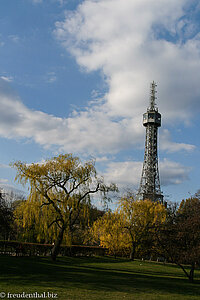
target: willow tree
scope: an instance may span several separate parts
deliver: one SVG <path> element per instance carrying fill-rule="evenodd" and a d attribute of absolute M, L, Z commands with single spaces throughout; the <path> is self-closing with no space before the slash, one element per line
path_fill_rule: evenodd
<path fill-rule="evenodd" d="M 27 164 L 20 161 L 14 163 L 13 165 L 17 170 L 16 180 L 24 185 L 29 184 L 29 196 L 26 202 L 21 206 L 22 222 L 24 227 L 29 226 L 32 221 L 34 220 L 39 235 L 53 235 L 55 240 L 52 252 L 52 259 L 55 261 L 65 234 L 72 232 L 81 212 L 86 208 L 90 202 L 90 195 L 100 192 L 104 198 L 108 191 L 116 189 L 114 185 L 108 186 L 104 185 L 103 178 L 98 177 L 93 160 L 82 164 L 78 157 L 75 157 L 71 154 L 66 154 L 57 156 L 40 163 Z"/>

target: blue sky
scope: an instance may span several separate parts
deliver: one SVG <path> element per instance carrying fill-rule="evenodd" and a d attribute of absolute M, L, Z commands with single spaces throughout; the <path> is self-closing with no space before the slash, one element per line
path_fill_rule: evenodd
<path fill-rule="evenodd" d="M 157 103 L 162 116 L 162 126 L 159 130 L 159 165 L 162 189 L 168 200 L 178 201 L 195 193 L 200 187 L 199 181 L 200 175 L 199 127 L 200 119 L 200 6 L 199 1 L 187 0 L 76 0 L 8 0 L 0 2 L 0 161 L 0 185 L 6 189 L 13 187 L 22 188 L 14 182 L 15 171 L 8 166 L 10 162 L 21 160 L 28 163 L 41 161 L 54 155 L 71 152 L 85 160 L 96 157 L 96 166 L 99 173 L 104 176 L 107 182 L 116 182 L 121 189 L 129 187 L 137 190 L 140 180 L 144 151 L 145 129 L 142 125 L 142 114 L 146 111 L 149 101 L 149 87 L 152 80 L 157 82 L 158 97 Z"/>

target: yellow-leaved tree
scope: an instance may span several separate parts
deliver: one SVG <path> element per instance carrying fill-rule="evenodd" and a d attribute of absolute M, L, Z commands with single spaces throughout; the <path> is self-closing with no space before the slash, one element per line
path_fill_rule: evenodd
<path fill-rule="evenodd" d="M 17 209 L 20 216 L 20 221 L 24 227 L 29 227 L 34 221 L 37 231 L 38 237 L 53 238 L 55 242 L 52 251 L 52 259 L 56 260 L 65 233 L 67 233 L 69 237 L 76 224 L 80 214 L 87 216 L 87 210 L 91 195 L 100 192 L 105 199 L 107 192 L 116 190 L 116 185 L 105 186 L 102 176 L 98 178 L 93 160 L 82 164 L 78 157 L 75 157 L 71 154 L 66 154 L 48 159 L 41 163 L 36 163 L 28 164 L 18 161 L 11 165 L 17 169 L 16 180 L 25 185 L 28 183 L 30 187 L 29 198 Z"/>
<path fill-rule="evenodd" d="M 134 197 L 130 195 L 126 197 L 122 197 L 119 202 L 119 206 L 117 210 L 122 217 L 124 221 L 124 228 L 126 229 L 129 236 L 130 258 L 132 260 L 134 260 L 135 253 L 138 247 L 140 247 L 142 243 L 148 240 L 151 234 L 155 231 L 156 227 L 165 221 L 166 217 L 166 208 L 161 204 L 157 202 L 153 202 L 149 200 L 135 200 Z"/>
<path fill-rule="evenodd" d="M 101 246 L 108 248 L 109 252 L 115 256 L 118 254 L 129 254 L 131 260 L 134 260 L 135 252 L 142 248 L 143 251 L 139 251 L 144 253 L 144 247 L 152 246 L 153 234 L 158 226 L 166 220 L 166 209 L 162 204 L 148 200 L 136 200 L 130 195 L 120 199 L 118 208 L 113 212 L 108 212 L 101 218 L 94 222 L 90 232 L 93 238 L 93 241 L 100 243 Z"/>
<path fill-rule="evenodd" d="M 108 249 L 109 253 L 110 254 L 115 256 L 125 254 L 127 251 L 129 245 L 128 244 L 128 235 L 124 227 L 125 225 L 124 221 L 122 217 L 117 211 L 113 212 L 109 211 L 100 218 L 94 222 L 94 223 L 90 231 L 90 235 L 92 236 L 92 241 L 101 246 Z"/>

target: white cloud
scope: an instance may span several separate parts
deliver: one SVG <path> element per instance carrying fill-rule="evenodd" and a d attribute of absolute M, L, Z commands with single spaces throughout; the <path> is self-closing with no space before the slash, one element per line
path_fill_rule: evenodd
<path fill-rule="evenodd" d="M 84 111 L 75 112 L 70 116 L 65 118 L 61 118 L 38 111 L 31 110 L 24 105 L 11 91 L 9 83 L 11 77 L 2 76 L 0 83 L 0 103 L 1 107 L 0 114 L 0 136 L 10 138 L 26 138 L 34 140 L 37 143 L 47 148 L 55 145 L 59 151 L 85 153 L 96 156 L 100 154 L 112 153 L 116 153 L 134 146 L 143 145 L 145 132 L 142 126 L 140 115 L 133 118 L 114 118 L 106 108 L 104 102 L 95 103 Z M 191 150 L 195 147 L 191 145 L 172 143 L 168 132 L 166 130 L 162 140 L 162 145 L 163 149 L 173 151 L 178 151 L 182 149 L 187 150 Z M 56 76 L 52 72 L 49 76 Z"/>
<path fill-rule="evenodd" d="M 0 76 L 1 79 L 8 82 L 12 82 L 13 81 L 13 77 L 9 76 Z"/>
<path fill-rule="evenodd" d="M 161 138 L 160 141 L 160 149 L 163 150 L 170 152 L 176 152 L 184 150 L 185 151 L 192 151 L 196 148 L 195 145 L 188 144 L 182 143 L 178 143 L 171 141 L 171 138 L 169 130 L 165 129 L 162 132 Z"/>
<path fill-rule="evenodd" d="M 108 165 L 104 175 L 106 182 L 116 182 L 120 188 L 130 186 L 138 189 L 142 168 L 142 162 L 133 161 L 119 162 L 113 162 L 109 163 L 110 158 L 106 155 L 101 155 L 105 153 L 116 153 L 123 149 L 133 147 L 134 143 L 140 142 L 142 136 L 142 144 L 143 142 L 144 129 L 141 125 L 142 135 L 135 123 L 133 125 L 131 119 L 123 119 L 120 121 L 112 121 L 108 116 L 106 112 L 104 113 L 100 110 L 92 108 L 81 112 L 74 112 L 72 116 L 67 118 L 60 118 L 38 111 L 30 110 L 18 99 L 11 93 L 6 93 L 0 92 L 0 136 L 8 138 L 28 138 L 45 147 L 50 147 L 55 145 L 59 151 L 80 153 L 97 155 L 101 154 L 96 161 Z M 178 163 L 166 160 L 160 162 L 161 182 L 163 186 L 171 184 L 178 184 L 187 179 L 190 169 Z M 170 134 L 166 129 L 162 143 L 165 150 L 173 151 L 186 150 L 192 150 L 194 146 L 190 145 L 172 143 L 170 140 Z M 2 80 L 3 85 L 9 84 Z M 1 168 L 8 166 L 0 165 Z"/>
<path fill-rule="evenodd" d="M 31 110 L 24 105 L 9 89 L 9 85 L 4 80 L 0 80 L 0 103 L 1 107 L 0 114 L 0 136 L 8 138 L 27 138 L 32 139 L 37 143 L 45 147 L 51 147 L 52 145 L 56 145 L 60 151 L 85 153 L 90 154 L 105 153 L 116 153 L 123 149 L 127 148 L 131 145 L 141 140 L 141 129 L 139 129 L 137 124 L 133 124 L 131 119 L 123 119 L 119 121 L 115 121 L 110 119 L 106 111 L 102 111 L 98 106 L 90 108 L 84 111 L 78 112 L 74 112 L 69 118 L 60 118 L 38 111 Z"/>
<path fill-rule="evenodd" d="M 107 156 L 101 156 L 103 157 L 98 157 L 94 160 L 99 163 L 110 161 L 109 160 L 109 158 Z"/>
<path fill-rule="evenodd" d="M 56 23 L 55 35 L 65 48 L 72 53 L 76 59 L 77 63 L 87 71 L 101 70 L 106 78 L 109 90 L 106 96 L 106 109 L 113 115 L 135 118 L 143 113 L 147 105 L 148 85 L 151 80 L 158 80 L 159 101 L 158 99 L 160 109 L 165 115 L 166 122 L 182 120 L 187 122 L 191 113 L 200 110 L 199 98 L 200 94 L 198 79 L 200 75 L 200 38 L 198 34 L 187 40 L 186 28 L 191 31 L 193 23 L 185 18 L 184 6 L 188 0 L 179 1 L 175 0 L 126 0 L 125 4 L 123 0 L 89 0 L 82 3 L 75 12 L 67 12 L 65 20 Z M 164 35 L 172 36 L 173 40 L 165 39 Z"/>
<path fill-rule="evenodd" d="M 183 71 L 183 67 L 198 75 L 199 69 L 196 73 L 194 69 L 200 62 L 194 63 L 199 57 L 197 36 L 181 47 L 179 43 L 175 44 L 155 38 L 156 32 L 153 28 L 157 30 L 162 26 L 174 34 L 180 18 L 183 14 L 182 6 L 177 1 L 127 0 L 125 6 L 121 5 L 123 0 L 107 0 L 95 1 L 89 0 L 82 3 L 74 13 L 67 13 L 64 22 L 57 22 L 55 33 L 57 37 L 63 44 L 75 57 L 80 65 L 89 71 L 101 69 L 107 81 L 109 89 L 103 101 L 95 102 L 83 111 L 75 112 L 70 116 L 65 118 L 60 118 L 37 111 L 31 110 L 24 106 L 21 101 L 9 93 L 1 91 L 0 98 L 1 109 L 0 114 L 0 134 L 5 137 L 12 138 L 29 138 L 46 147 L 57 146 L 61 151 L 72 152 L 84 152 L 95 155 L 109 153 L 115 153 L 134 146 L 143 145 L 144 141 L 144 129 L 142 125 L 142 115 L 147 105 L 149 82 L 155 75 L 162 83 L 159 88 L 163 96 L 159 101 L 159 106 L 165 107 L 165 100 L 168 99 L 165 113 L 166 117 L 177 113 L 176 106 L 179 106 L 179 114 L 177 118 L 186 118 L 185 104 L 188 108 L 187 97 L 182 95 L 189 86 L 183 82 L 183 92 L 178 88 L 180 95 L 174 98 L 170 96 L 171 88 L 170 84 L 171 71 L 182 72 L 187 78 L 188 73 Z M 177 144 L 170 141 L 169 135 L 164 134 L 162 140 L 163 149 L 172 151 L 187 150 L 193 149 L 193 145 Z M 56 79 L 56 74 L 52 72 L 47 74 L 46 81 L 53 83 Z M 10 77 L 2 76 L 3 81 L 12 81 Z M 191 75 L 190 82 L 195 82 Z M 168 79 L 163 81 L 163 75 Z M 196 89 L 196 96 L 200 90 Z M 189 102 L 195 101 L 192 97 Z"/>
<path fill-rule="evenodd" d="M 107 165 L 107 168 L 104 174 L 103 173 L 106 182 L 113 182 L 117 184 L 120 188 L 128 186 L 134 186 L 136 189 L 139 185 L 139 182 L 141 177 L 142 167 L 142 162 L 131 161 L 127 161 L 125 162 L 112 162 Z"/>
<path fill-rule="evenodd" d="M 179 163 L 173 161 L 167 160 L 169 159 L 164 159 L 164 160 L 160 162 L 160 166 L 161 182 L 162 185 L 165 186 L 173 184 L 180 184 L 185 181 L 189 179 L 189 173 L 191 170 L 191 168 L 187 167 L 184 166 Z"/>
<path fill-rule="evenodd" d="M 0 135 L 9 138 L 28 138 L 45 147 L 57 146 L 60 151 L 85 153 L 94 155 L 103 154 L 102 162 L 107 160 L 105 154 L 116 153 L 134 146 L 143 145 L 145 132 L 142 126 L 142 114 L 146 109 L 148 102 L 149 82 L 153 80 L 158 81 L 158 105 L 166 125 L 170 122 L 188 122 L 192 113 L 198 113 L 200 109 L 199 99 L 200 95 L 199 83 L 200 71 L 200 37 L 196 32 L 192 22 L 185 19 L 184 6 L 188 0 L 126 0 L 125 5 L 123 0 L 88 0 L 81 3 L 75 12 L 67 12 L 64 20 L 57 22 L 54 33 L 56 37 L 62 44 L 75 58 L 80 67 L 89 72 L 97 70 L 101 71 L 108 86 L 107 94 L 101 99 L 93 103 L 83 111 L 75 112 L 69 117 L 61 118 L 38 111 L 31 110 L 9 91 L 5 91 L 4 83 L 9 81 L 9 77 L 3 76 L 0 86 Z M 123 185 L 128 183 L 137 186 L 141 175 L 142 162 L 126 162 L 124 163 L 110 163 L 105 174 L 106 178 Z M 189 170 L 180 164 L 169 161 L 165 161 L 160 164 L 162 180 L 162 184 L 176 184 L 187 179 Z M 183 150 L 189 151 L 194 149 L 193 145 L 171 142 L 169 130 L 164 130 L 161 137 L 161 149 L 172 152 Z M 47 79 L 50 83 L 56 80 L 55 73 L 48 73 Z M 41 3 L 43 0 L 31 0 L 35 3 Z M 169 38 L 165 36 L 171 36 L 172 42 Z"/>
<path fill-rule="evenodd" d="M 17 196 L 23 197 L 21 196 L 25 197 L 28 196 L 25 194 L 27 194 L 26 192 L 15 187 L 14 185 L 10 184 L 8 180 L 3 178 L 0 178 L 0 188 L 4 194 L 6 199 L 10 201 L 10 200 L 13 201 L 15 200 Z"/>
<path fill-rule="evenodd" d="M 172 34 L 176 33 L 177 24 L 183 13 L 182 5 L 178 1 L 166 0 L 159 1 L 147 0 L 126 0 L 126 5 L 122 5 L 122 0 L 101 0 L 96 1 L 88 0 L 81 3 L 75 12 L 68 12 L 64 21 L 56 23 L 55 35 L 62 43 L 75 57 L 79 65 L 89 71 L 98 70 L 102 71 L 108 84 L 108 91 L 103 100 L 94 103 L 84 110 L 79 112 L 75 112 L 69 117 L 61 118 L 38 111 L 30 110 L 18 99 L 8 92 L 1 92 L 0 97 L 1 108 L 0 113 L 0 135 L 9 138 L 28 138 L 45 147 L 57 146 L 60 151 L 86 153 L 96 155 L 110 153 L 116 153 L 134 146 L 143 145 L 144 137 L 144 129 L 141 124 L 142 114 L 146 108 L 148 95 L 149 80 L 159 78 L 162 83 L 159 88 L 162 94 L 159 104 L 168 117 L 176 112 L 173 106 L 179 106 L 179 119 L 185 118 L 185 106 L 188 100 L 179 87 L 180 96 L 175 95 L 176 102 L 169 92 L 176 90 L 171 85 L 171 74 L 186 74 L 186 80 L 190 71 L 198 75 L 200 71 L 199 65 L 198 38 L 189 41 L 181 47 L 180 43 L 174 44 L 163 39 L 157 40 L 156 35 L 159 28 L 163 28 Z M 187 150 L 192 147 L 173 143 L 167 138 L 163 144 L 166 149 L 179 150 L 183 148 Z M 53 83 L 56 79 L 56 74 L 52 72 L 47 74 L 47 81 Z M 188 87 L 184 80 L 183 89 Z M 178 80 L 180 76 L 176 76 L 176 85 Z M 10 79 L 4 76 L 3 81 Z M 184 72 L 183 67 L 189 71 Z M 164 105 L 167 98 L 167 106 Z M 200 89 L 196 90 L 198 95 Z"/>
<path fill-rule="evenodd" d="M 128 186 L 138 189 L 142 172 L 142 162 L 134 161 L 127 161 L 123 162 L 112 162 L 108 164 L 105 173 L 103 174 L 106 181 L 109 182 L 115 182 L 121 188 Z M 191 168 L 186 167 L 176 162 L 165 159 L 159 163 L 160 171 L 161 185 L 164 186 L 180 184 L 185 181 L 189 179 L 189 173 L 191 170 Z"/>

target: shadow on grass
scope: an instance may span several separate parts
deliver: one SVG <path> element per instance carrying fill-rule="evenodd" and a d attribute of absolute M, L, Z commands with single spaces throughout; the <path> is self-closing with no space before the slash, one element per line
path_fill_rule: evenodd
<path fill-rule="evenodd" d="M 168 268 L 170 275 L 162 271 L 162 265 L 155 266 L 150 264 L 145 265 L 143 269 L 139 270 L 139 264 L 137 261 L 135 264 L 125 260 L 115 260 L 111 258 L 60 258 L 54 263 L 48 258 L 8 257 L 0 257 L 0 282 L 5 283 L 10 286 L 14 285 L 27 286 L 31 289 L 31 286 L 48 287 L 71 289 L 83 289 L 99 291 L 103 291 L 133 293 L 137 291 L 137 293 L 168 293 L 191 296 L 192 295 L 200 297 L 200 286 L 197 284 L 191 284 L 184 278 L 176 278 L 181 274 L 177 275 L 173 270 L 177 271 L 177 268 Z"/>

